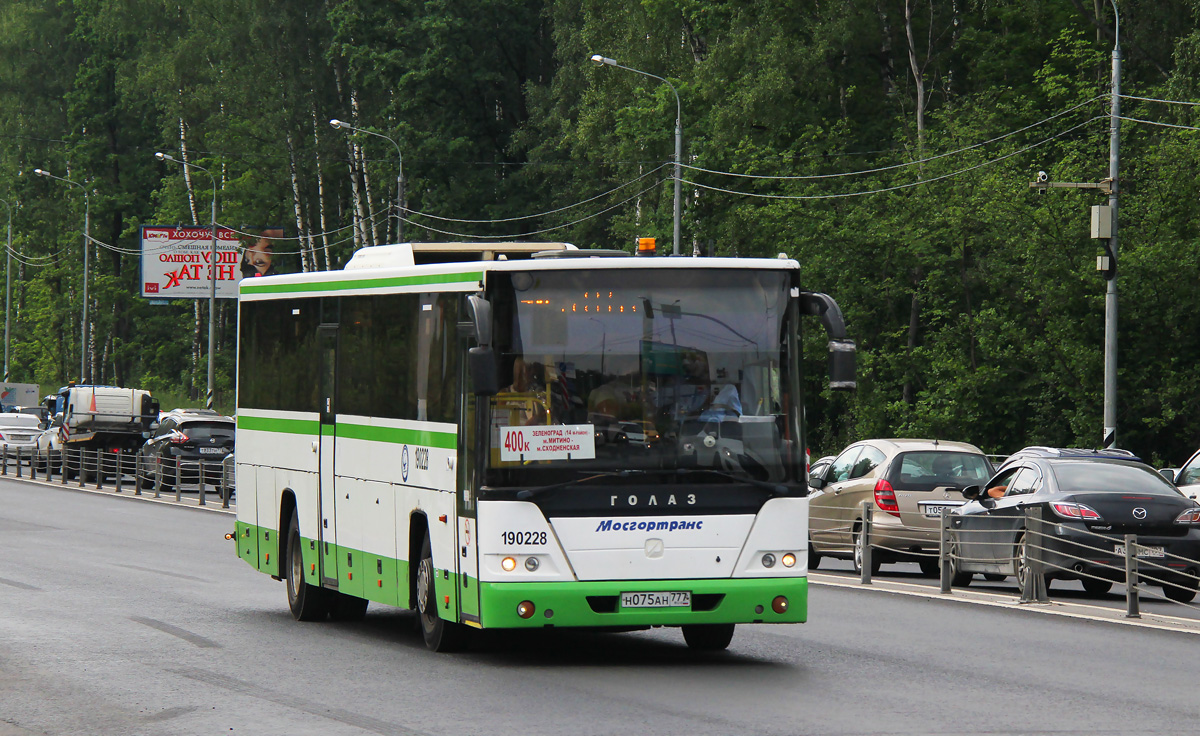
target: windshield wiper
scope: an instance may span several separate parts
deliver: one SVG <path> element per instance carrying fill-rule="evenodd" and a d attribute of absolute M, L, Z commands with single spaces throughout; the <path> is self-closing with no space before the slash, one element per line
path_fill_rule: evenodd
<path fill-rule="evenodd" d="M 567 481 L 521 490 L 516 493 L 516 500 L 528 500 L 544 493 L 585 483 L 597 479 L 613 477 L 625 477 L 645 471 L 627 470 L 609 471 L 597 473 L 592 475 Z"/>
<path fill-rule="evenodd" d="M 777 495 L 788 495 L 788 487 L 783 484 L 757 480 L 753 478 L 740 476 L 720 470 L 709 468 L 677 468 L 672 470 L 651 470 L 642 472 L 662 475 L 669 474 L 684 476 L 699 473 L 712 474 L 738 482 L 771 491 Z"/>
<path fill-rule="evenodd" d="M 602 472 L 571 480 L 518 491 L 515 496 L 517 500 L 529 500 L 545 493 L 579 485 L 602 478 L 625 478 L 638 475 L 671 476 L 684 476 L 701 473 L 712 474 L 740 483 L 770 491 L 776 495 L 790 495 L 787 486 L 783 484 L 766 482 L 752 478 L 739 476 L 720 470 L 705 468 L 678 468 L 672 469 L 628 470 Z"/>

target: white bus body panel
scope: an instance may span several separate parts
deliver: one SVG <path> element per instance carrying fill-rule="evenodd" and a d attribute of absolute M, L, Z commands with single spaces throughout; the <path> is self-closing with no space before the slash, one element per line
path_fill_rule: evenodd
<path fill-rule="evenodd" d="M 736 564 L 734 575 L 738 577 L 776 577 L 785 572 L 794 575 L 807 575 L 807 531 L 809 527 L 809 501 L 807 497 L 770 498 L 760 510 L 751 529 L 743 551 Z M 793 568 L 786 570 L 781 563 L 783 555 L 789 553 L 794 554 L 797 562 Z M 763 568 L 761 560 L 765 553 L 772 553 L 777 563 L 771 568 Z"/>

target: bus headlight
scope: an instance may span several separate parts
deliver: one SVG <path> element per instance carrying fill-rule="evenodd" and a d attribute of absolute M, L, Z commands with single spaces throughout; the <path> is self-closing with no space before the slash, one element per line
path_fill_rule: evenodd
<path fill-rule="evenodd" d="M 796 558 L 794 554 L 790 553 L 787 553 L 782 556 L 781 561 L 784 567 L 790 568 L 794 566 L 796 562 Z"/>
<path fill-rule="evenodd" d="M 535 557 L 528 557 L 525 561 L 524 566 L 529 572 L 533 572 L 537 570 L 540 564 L 538 559 Z"/>
<path fill-rule="evenodd" d="M 774 555 L 770 553 L 767 553 L 762 556 L 761 561 L 762 567 L 769 568 L 773 567 L 776 561 Z"/>
<path fill-rule="evenodd" d="M 516 562 L 515 558 L 511 557 L 504 557 L 501 562 L 501 566 L 504 571 L 509 572 L 515 570 L 516 566 Z"/>

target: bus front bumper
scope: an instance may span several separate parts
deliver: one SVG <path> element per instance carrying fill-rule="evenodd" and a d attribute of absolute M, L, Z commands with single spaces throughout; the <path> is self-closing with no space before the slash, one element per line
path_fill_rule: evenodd
<path fill-rule="evenodd" d="M 807 577 L 786 578 L 672 580 L 658 581 L 582 581 L 539 583 L 480 583 L 481 613 L 480 624 L 484 628 L 582 627 L 616 627 L 675 626 L 687 624 L 766 623 L 804 623 L 807 618 Z M 621 605 L 623 592 L 690 592 L 691 607 L 627 608 Z M 524 604 L 533 604 L 533 614 L 524 619 L 517 611 Z M 786 599 L 786 609 L 777 613 L 779 597 Z"/>

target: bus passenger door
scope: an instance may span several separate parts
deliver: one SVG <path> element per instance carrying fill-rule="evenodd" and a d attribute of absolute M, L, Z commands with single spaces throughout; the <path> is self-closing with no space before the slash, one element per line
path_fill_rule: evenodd
<path fill-rule="evenodd" d="M 336 367 L 337 327 L 330 325 L 321 325 L 319 329 L 321 382 L 319 434 L 316 442 L 319 461 L 318 504 L 320 511 L 319 535 L 321 574 L 322 583 L 327 587 L 337 588 L 339 579 L 336 528 L 334 474 L 335 418 L 334 395 Z"/>
<path fill-rule="evenodd" d="M 476 435 L 475 420 L 476 398 L 469 389 L 469 383 L 466 361 L 461 359 L 459 367 L 459 428 L 457 441 L 456 472 L 456 502 L 457 506 L 456 555 L 459 583 L 460 620 L 469 624 L 480 624 L 480 615 L 476 496 L 477 482 L 475 476 L 478 458 L 474 456 Z M 465 358 L 470 341 L 461 337 L 457 342 L 459 356 Z"/>

